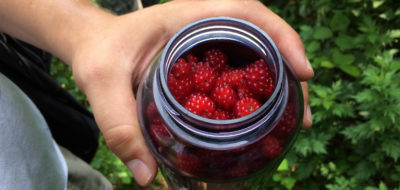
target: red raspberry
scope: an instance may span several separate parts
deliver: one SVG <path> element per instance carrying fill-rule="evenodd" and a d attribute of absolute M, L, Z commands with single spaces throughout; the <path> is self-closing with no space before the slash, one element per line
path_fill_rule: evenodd
<path fill-rule="evenodd" d="M 246 176 L 248 172 L 248 169 L 247 164 L 239 164 L 237 165 L 229 168 L 228 173 L 229 177 L 236 178 Z"/>
<path fill-rule="evenodd" d="M 262 147 L 258 144 L 254 144 L 254 145 L 248 147 L 240 154 L 238 159 L 241 160 L 242 160 L 248 163 L 248 166 L 249 172 L 256 171 L 263 167 L 265 164 L 265 162 L 260 162 L 260 160 L 265 160 L 265 157 L 261 148 L 259 147 Z"/>
<path fill-rule="evenodd" d="M 235 104 L 234 111 L 234 113 L 237 119 L 238 118 L 247 115 L 253 112 L 258 109 L 261 105 L 256 99 L 249 97 L 245 97 L 241 99 Z"/>
<path fill-rule="evenodd" d="M 260 59 L 246 66 L 245 71 L 246 73 L 245 78 L 247 82 L 249 89 L 256 94 L 265 95 L 267 98 L 270 97 L 274 89 L 272 76 L 266 64 L 263 59 Z"/>
<path fill-rule="evenodd" d="M 238 88 L 242 82 L 243 83 L 245 80 L 245 74 L 246 74 L 244 70 L 240 69 L 234 69 L 229 72 L 230 81 L 230 85 L 235 88 Z"/>
<path fill-rule="evenodd" d="M 230 167 L 231 166 L 237 161 L 237 157 L 229 152 L 227 151 L 221 151 L 213 150 L 198 148 L 195 153 L 201 160 L 203 164 L 203 166 L 210 170 L 209 171 L 214 173 L 214 174 L 223 172 L 226 173 L 226 168 Z M 217 174 L 213 176 L 218 176 L 222 177 L 221 175 Z"/>
<path fill-rule="evenodd" d="M 231 84 L 231 79 L 229 74 L 229 70 L 227 71 L 223 71 L 216 80 L 216 84 L 215 84 L 216 86 L 221 85 Z"/>
<path fill-rule="evenodd" d="M 176 157 L 176 163 L 179 168 L 184 171 L 191 174 L 195 174 L 199 172 L 200 171 L 202 167 L 202 163 L 200 158 L 193 154 L 186 152 L 180 152 L 182 153 L 178 153 Z"/>
<path fill-rule="evenodd" d="M 217 85 L 213 90 L 211 96 L 214 101 L 215 102 L 221 107 L 227 110 L 231 109 L 235 104 L 237 100 L 237 96 L 235 91 L 234 91 L 230 85 L 224 84 L 226 85 Z"/>
<path fill-rule="evenodd" d="M 261 168 L 265 167 L 268 161 L 268 159 L 267 161 L 264 157 L 262 158 L 252 160 L 248 166 L 249 170 L 249 173 L 255 172 L 260 170 Z"/>
<path fill-rule="evenodd" d="M 162 120 L 157 110 L 156 106 L 154 102 L 150 102 L 147 107 L 146 113 L 149 120 L 151 124 L 161 124 L 162 122 Z"/>
<path fill-rule="evenodd" d="M 194 56 L 189 54 L 189 56 L 188 54 L 186 58 L 188 62 L 192 64 L 193 63 L 198 63 L 198 58 Z"/>
<path fill-rule="evenodd" d="M 213 114 L 215 111 L 216 107 L 214 102 L 209 97 L 204 94 L 198 93 L 194 94 L 192 94 L 186 102 L 185 106 L 184 107 L 191 112 L 197 115 L 208 118 L 212 118 Z"/>
<path fill-rule="evenodd" d="M 249 97 L 253 98 L 257 97 L 248 89 L 246 82 L 242 82 L 244 83 L 241 83 L 237 89 L 237 94 L 240 100 L 241 99 L 245 97 Z"/>
<path fill-rule="evenodd" d="M 182 58 L 180 58 L 173 66 L 171 72 L 176 78 L 181 79 L 188 76 L 190 74 L 191 68 L 191 64 L 187 62 Z"/>
<path fill-rule="evenodd" d="M 262 147 L 265 157 L 269 159 L 272 159 L 278 156 L 282 153 L 282 148 L 280 144 L 278 139 L 271 135 L 269 135 L 262 139 L 260 143 Z"/>
<path fill-rule="evenodd" d="M 152 139 L 155 143 L 156 145 L 160 145 L 167 146 L 172 143 L 173 138 L 171 134 L 165 125 L 161 123 L 162 124 L 154 124 L 150 125 L 150 135 Z"/>
<path fill-rule="evenodd" d="M 222 72 L 220 76 L 217 78 L 216 85 L 227 84 L 231 85 L 234 89 L 237 89 L 245 80 L 245 74 L 244 70 L 238 69 L 230 69 Z"/>
<path fill-rule="evenodd" d="M 221 51 L 223 50 L 217 49 L 210 49 L 204 53 L 204 60 L 211 63 L 212 68 L 213 68 L 218 72 L 222 71 L 225 67 L 227 62 L 227 56 Z"/>
<path fill-rule="evenodd" d="M 151 125 L 152 124 L 158 124 L 158 125 L 163 123 L 163 121 L 160 116 L 158 116 L 153 118 L 150 120 Z"/>
<path fill-rule="evenodd" d="M 191 70 L 192 74 L 196 73 L 200 68 L 204 67 L 208 67 L 212 68 L 209 62 L 192 62 L 191 65 Z"/>
<path fill-rule="evenodd" d="M 150 121 L 153 118 L 159 117 L 159 116 L 156 106 L 154 102 L 150 102 L 147 106 L 146 112 L 147 116 L 149 119 Z"/>
<path fill-rule="evenodd" d="M 193 79 L 195 89 L 201 92 L 209 92 L 213 87 L 215 83 L 215 80 L 217 76 L 215 72 L 209 65 L 209 64 L 200 63 L 195 66 L 196 71 L 194 73 L 194 81 Z M 197 70 L 196 68 L 197 66 Z"/>
<path fill-rule="evenodd" d="M 219 120 L 226 120 L 231 119 L 231 114 L 229 112 L 219 109 L 217 109 L 214 113 L 212 119 Z"/>
<path fill-rule="evenodd" d="M 272 132 L 272 134 L 279 138 L 283 139 L 291 135 L 294 130 L 295 130 L 296 124 L 296 119 L 294 114 L 294 110 L 293 106 L 288 105 L 285 110 L 281 118 L 281 119 L 275 128 Z"/>
<path fill-rule="evenodd" d="M 192 86 L 193 88 L 192 81 L 188 78 L 179 79 L 175 78 L 171 73 L 168 78 L 168 85 L 169 89 L 174 97 L 178 102 L 182 103 L 184 98 L 188 96 L 189 96 L 192 91 Z"/>

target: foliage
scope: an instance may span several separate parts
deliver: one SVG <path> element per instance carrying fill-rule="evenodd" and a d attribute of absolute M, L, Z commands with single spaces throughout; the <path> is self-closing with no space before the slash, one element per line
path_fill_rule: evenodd
<path fill-rule="evenodd" d="M 82 104 L 88 108 L 90 109 L 89 104 L 85 96 L 76 85 L 74 81 L 74 77 L 72 76 L 72 72 L 70 67 L 67 65 L 61 60 L 55 57 L 53 57 L 51 67 L 50 74 L 60 85 L 60 86 L 66 90 Z"/>
<path fill-rule="evenodd" d="M 386 0 L 376 1 L 327 1 L 298 0 L 281 7 L 270 7 L 299 32 L 305 46 L 307 56 L 312 64 L 316 76 L 309 82 L 310 100 L 314 123 L 312 129 L 302 131 L 292 151 L 288 154 L 286 159 L 291 170 L 283 171 L 277 171 L 273 178 L 273 182 L 255 187 L 262 189 L 266 187 L 273 189 L 389 189 L 400 188 L 400 167 L 398 163 L 400 156 L 400 89 L 400 62 L 399 58 L 400 18 L 400 10 L 398 2 Z M 290 183 L 284 182 L 290 179 Z"/>
<path fill-rule="evenodd" d="M 134 189 L 138 187 L 133 181 L 132 175 L 129 171 L 127 167 L 125 167 L 123 163 L 106 147 L 103 136 L 102 138 L 101 136 L 99 141 L 100 145 L 98 150 L 95 156 L 95 159 L 91 162 L 91 166 L 95 169 L 100 171 L 109 179 L 112 184 L 114 184 L 114 188 L 121 189 Z"/>
<path fill-rule="evenodd" d="M 323 0 L 281 0 L 272 1 L 264 0 L 265 4 L 289 23 L 300 35 L 304 43 L 307 55 L 315 71 L 315 77 L 309 81 L 310 101 L 314 124 L 310 130 L 302 130 L 294 146 L 270 180 L 266 179 L 258 184 L 253 184 L 251 189 L 324 189 L 333 190 L 360 189 L 375 190 L 400 189 L 400 89 L 400 6 L 397 0 L 341 0 L 337 1 Z M 104 145 L 103 139 L 100 139 L 100 148 L 92 164 L 94 168 L 98 169 L 120 189 L 127 187 L 135 188 L 131 175 L 125 167 Z M 89 105 L 74 83 L 68 68 L 55 59 L 52 73 L 61 84 L 84 104 Z"/>

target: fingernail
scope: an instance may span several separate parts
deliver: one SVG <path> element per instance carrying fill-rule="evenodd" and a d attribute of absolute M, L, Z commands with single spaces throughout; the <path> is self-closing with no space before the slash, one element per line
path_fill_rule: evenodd
<path fill-rule="evenodd" d="M 150 172 L 149 168 L 141 161 L 137 159 L 125 163 L 131 172 L 137 183 L 142 186 L 146 186 L 149 182 L 150 178 L 151 180 L 152 175 Z"/>
<path fill-rule="evenodd" d="M 307 69 L 311 71 L 313 74 L 314 72 L 310 62 L 308 58 L 306 56 L 306 65 Z"/>
<path fill-rule="evenodd" d="M 310 125 L 306 127 L 311 127 L 312 123 L 312 114 L 309 104 L 306 109 L 306 113 L 305 118 L 307 120 L 307 124 L 308 124 Z"/>

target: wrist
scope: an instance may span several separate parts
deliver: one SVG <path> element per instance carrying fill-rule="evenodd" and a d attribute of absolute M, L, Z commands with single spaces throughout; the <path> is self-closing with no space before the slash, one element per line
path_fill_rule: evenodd
<path fill-rule="evenodd" d="M 60 28 L 54 28 L 51 33 L 52 37 L 49 37 L 47 43 L 46 47 L 56 56 L 60 58 L 66 62 L 70 66 L 72 66 L 72 62 L 75 56 L 78 52 L 81 46 L 103 30 L 108 26 L 116 16 L 102 10 L 94 6 L 81 10 L 74 18 L 66 22 L 70 23 Z M 97 43 L 100 44 L 101 40 Z"/>

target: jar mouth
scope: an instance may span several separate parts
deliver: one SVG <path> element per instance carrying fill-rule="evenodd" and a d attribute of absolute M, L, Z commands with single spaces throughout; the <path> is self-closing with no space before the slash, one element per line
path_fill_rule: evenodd
<path fill-rule="evenodd" d="M 171 114 L 176 115 L 178 114 L 188 121 L 196 124 L 197 128 L 199 127 L 208 131 L 224 131 L 237 130 L 250 125 L 266 115 L 266 114 L 273 106 L 281 93 L 283 80 L 283 65 L 281 56 L 277 48 L 270 37 L 266 33 L 256 26 L 246 21 L 228 17 L 210 17 L 212 18 L 203 19 L 186 26 L 173 36 L 166 46 L 160 60 L 159 77 L 160 85 L 164 96 L 168 103 L 178 111 Z M 199 45 L 210 41 L 233 42 L 242 44 L 259 54 L 266 63 L 273 63 L 268 65 L 274 74 L 275 89 L 272 94 L 264 104 L 258 109 L 248 115 L 239 118 L 226 120 L 215 120 L 199 116 L 191 112 L 181 105 L 174 97 L 168 87 L 167 82 L 168 75 L 174 63 L 180 58 L 182 54 Z"/>

